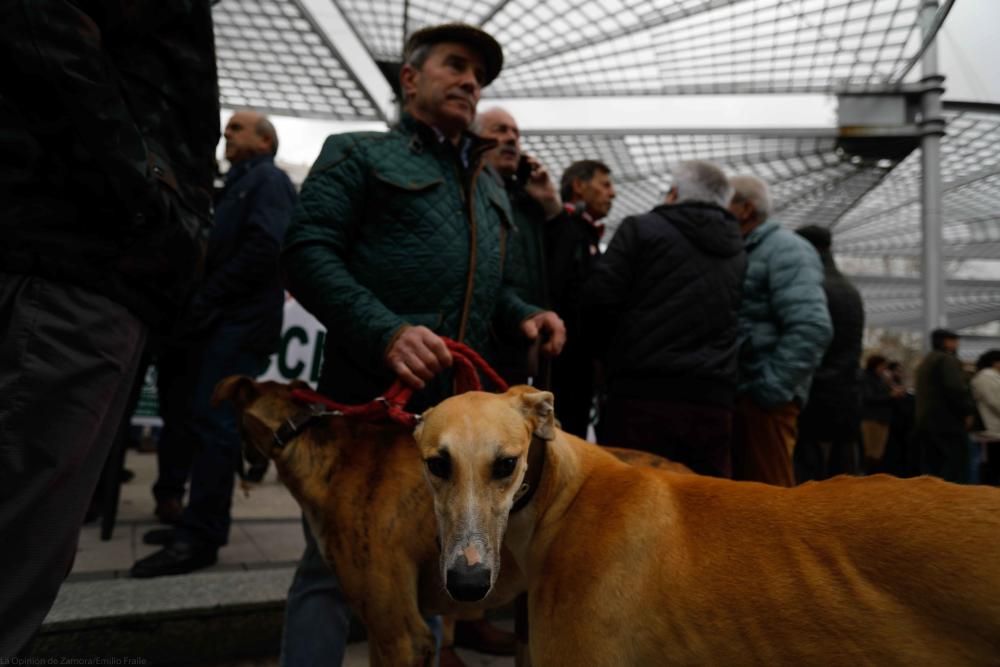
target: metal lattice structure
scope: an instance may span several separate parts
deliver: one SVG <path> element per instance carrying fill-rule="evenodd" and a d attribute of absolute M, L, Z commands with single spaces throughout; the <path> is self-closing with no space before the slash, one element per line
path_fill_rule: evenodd
<path fill-rule="evenodd" d="M 1000 259 L 1000 216 L 996 204 L 1000 189 L 1000 107 L 994 108 L 983 105 L 946 105 L 947 133 L 942 144 L 943 208 L 946 257 Z M 837 223 L 838 252 L 855 255 L 918 255 L 920 244 L 920 172 L 919 155 L 913 153 L 892 170 L 891 176 Z"/>
<path fill-rule="evenodd" d="M 457 21 L 483 26 L 505 47 L 505 68 L 483 97 L 496 99 L 539 97 L 560 104 L 580 104 L 565 98 L 694 94 L 881 93 L 906 89 L 907 76 L 926 47 L 919 14 L 926 0 L 486 0 L 224 0 L 214 6 L 222 104 L 227 107 L 252 106 L 271 113 L 342 120 L 391 120 L 391 109 L 370 77 L 371 70 L 391 78 L 407 34 L 429 24 Z M 608 225 L 613 229 L 623 217 L 651 209 L 670 187 L 670 167 L 685 159 L 710 159 L 732 173 L 753 173 L 771 184 L 777 218 L 791 228 L 813 223 L 833 228 L 837 254 L 875 274 L 894 257 L 897 276 L 858 276 L 873 326 L 920 328 L 921 292 L 918 275 L 922 244 L 921 150 L 908 149 L 884 155 L 856 151 L 833 127 L 822 131 L 668 130 L 536 131 L 524 134 L 524 148 L 539 157 L 556 177 L 574 160 L 595 157 L 611 165 L 618 193 Z M 1000 198 L 1000 104 L 947 106 L 943 115 L 947 131 L 941 142 L 943 233 L 942 257 L 952 265 L 970 259 L 1000 260 L 1000 223 L 995 204 Z M 1000 281 L 948 281 L 944 291 L 952 326 L 974 325 L 1000 317 Z M 945 0 L 929 29 L 932 35 L 953 1 Z M 359 47 L 353 57 L 344 36 L 348 33 Z M 373 67 L 359 72 L 358 57 Z"/>
<path fill-rule="evenodd" d="M 602 159 L 611 168 L 619 191 L 612 213 L 612 228 L 624 217 L 644 212 L 662 200 L 670 185 L 670 168 L 683 160 L 704 159 L 715 161 L 730 173 L 744 173 L 758 176 L 771 184 L 777 215 L 786 225 L 793 227 L 809 224 L 830 226 L 888 174 L 894 163 L 890 160 L 862 165 L 854 163 L 837 148 L 836 138 L 828 135 L 712 133 L 622 133 L 583 134 L 558 134 L 526 133 L 523 140 L 525 150 L 536 155 L 557 175 L 576 159 L 586 158 Z"/>
<path fill-rule="evenodd" d="M 913 278 L 874 276 L 856 276 L 851 279 L 864 296 L 866 307 L 866 325 L 874 327 L 886 327 L 918 330 L 922 328 L 922 291 L 919 279 Z M 945 290 L 950 326 L 957 329 L 979 325 L 996 320 L 1000 311 L 1000 291 L 996 280 L 951 280 L 946 283 Z"/>
<path fill-rule="evenodd" d="M 456 20 L 481 25 L 505 45 L 506 68 L 485 94 L 496 98 L 724 93 L 771 93 L 879 90 L 896 83 L 920 47 L 916 16 L 923 0 L 588 0 L 583 2 L 516 0 L 329 0 L 353 29 L 374 61 L 399 62 L 405 34 L 426 25 Z M 253 105 L 276 112 L 353 120 L 374 120 L 380 116 L 321 26 L 315 21 L 306 0 L 225 0 L 214 7 L 224 105 Z"/>
<path fill-rule="evenodd" d="M 380 115 L 367 93 L 332 45 L 321 33 L 304 9 L 293 0 L 230 0 L 216 5 L 213 9 L 221 102 L 223 106 L 232 108 L 251 107 L 282 115 L 321 117 L 354 120 L 380 120 Z"/>

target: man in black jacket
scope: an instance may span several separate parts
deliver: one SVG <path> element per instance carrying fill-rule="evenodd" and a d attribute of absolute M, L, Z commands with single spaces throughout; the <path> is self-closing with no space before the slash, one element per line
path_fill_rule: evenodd
<path fill-rule="evenodd" d="M 855 474 L 859 472 L 859 448 L 861 410 L 860 362 L 864 324 L 864 309 L 860 293 L 838 269 L 831 251 L 832 236 L 828 229 L 816 226 L 806 226 L 797 230 L 798 234 L 810 242 L 819 253 L 824 269 L 823 287 L 833 328 L 833 337 L 814 375 L 807 402 L 798 420 L 799 432 L 793 457 L 797 482 L 826 479 L 837 474 Z"/>
<path fill-rule="evenodd" d="M 153 491 L 159 507 L 171 501 L 179 505 L 190 475 L 190 496 L 175 530 L 154 530 L 144 536 L 148 543 L 164 544 L 164 548 L 135 563 L 131 572 L 134 578 L 186 573 L 215 563 L 218 549 L 228 542 L 234 477 L 241 453 L 236 417 L 230 406 L 212 407 L 210 399 L 216 383 L 231 375 L 257 376 L 266 370 L 269 355 L 277 349 L 281 332 L 284 296 L 277 269 L 280 247 L 296 201 L 295 190 L 287 175 L 273 163 L 279 142 L 274 127 L 264 115 L 246 109 L 233 114 L 225 127 L 226 157 L 231 166 L 215 212 L 215 223 L 209 241 L 205 279 L 193 296 L 176 336 L 167 342 L 158 362 L 164 426 L 158 450 L 159 475 Z"/>
<path fill-rule="evenodd" d="M 582 318 L 581 306 L 585 283 L 601 254 L 600 243 L 605 227 L 601 220 L 609 214 L 615 195 L 610 168 L 598 160 L 581 160 L 570 165 L 561 176 L 560 193 L 566 210 L 547 224 L 545 237 L 548 280 L 552 307 L 565 323 L 567 339 L 561 355 L 553 360 L 551 389 L 554 393 L 556 414 L 564 430 L 582 438 L 587 438 L 595 387 L 594 364 Z"/>
<path fill-rule="evenodd" d="M 73 561 L 80 525 L 122 418 L 148 332 L 168 328 L 198 277 L 209 225 L 215 147 L 218 140 L 218 95 L 210 4 L 148 1 L 84 3 L 61 0 L 14 0 L 0 4 L 0 128 L 4 148 L 0 153 L 0 491 L 0 536 L 0 656 L 18 656 L 41 623 Z"/>
<path fill-rule="evenodd" d="M 680 164 L 674 171 L 673 183 L 665 204 L 644 215 L 625 219 L 583 290 L 585 324 L 606 364 L 608 398 L 599 429 L 601 442 L 653 452 L 685 464 L 698 473 L 724 477 L 731 476 L 730 436 L 737 375 L 737 318 L 746 259 L 738 222 L 726 209 L 733 191 L 723 171 L 709 162 L 693 161 Z"/>

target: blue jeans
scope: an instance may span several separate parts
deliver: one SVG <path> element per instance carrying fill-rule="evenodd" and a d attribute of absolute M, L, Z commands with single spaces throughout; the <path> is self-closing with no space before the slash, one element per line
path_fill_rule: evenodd
<path fill-rule="evenodd" d="M 227 544 L 231 521 L 230 513 L 235 475 L 241 456 L 241 441 L 237 427 L 235 410 L 229 403 L 212 408 L 211 397 L 217 383 L 226 377 L 237 374 L 255 377 L 266 369 L 268 357 L 267 353 L 240 349 L 247 332 L 246 325 L 223 325 L 217 327 L 206 339 L 191 347 L 164 350 L 157 362 L 164 428 L 158 446 L 159 476 L 152 492 L 158 500 L 183 497 L 185 483 L 190 475 L 190 496 L 178 528 L 178 537 L 216 547 Z"/>
<path fill-rule="evenodd" d="M 281 645 L 280 667 L 334 667 L 342 665 L 349 633 L 351 612 L 345 600 L 337 576 L 323 561 L 308 525 L 303 518 L 306 547 L 295 573 L 288 595 Z M 425 618 L 435 637 L 439 649 L 442 641 L 442 625 L 440 616 L 429 616 Z"/>

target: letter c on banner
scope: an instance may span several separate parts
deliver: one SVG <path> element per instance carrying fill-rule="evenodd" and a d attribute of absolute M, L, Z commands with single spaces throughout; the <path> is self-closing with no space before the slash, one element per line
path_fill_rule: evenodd
<path fill-rule="evenodd" d="M 277 359 L 279 372 L 284 379 L 290 380 L 299 378 L 305 369 L 305 363 L 300 360 L 293 366 L 288 366 L 288 355 L 291 339 L 297 339 L 304 347 L 308 342 L 308 335 L 304 328 L 297 326 L 292 326 L 286 331 L 282 337 L 281 349 Z"/>

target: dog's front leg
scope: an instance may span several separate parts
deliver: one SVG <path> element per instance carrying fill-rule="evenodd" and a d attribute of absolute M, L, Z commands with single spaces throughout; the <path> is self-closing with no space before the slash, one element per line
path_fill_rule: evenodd
<path fill-rule="evenodd" d="M 365 583 L 361 617 L 368 629 L 370 661 L 372 667 L 416 667 L 433 666 L 436 653 L 436 638 L 421 613 L 418 605 L 417 576 L 416 567 L 402 559 L 391 559 L 385 550 L 372 551 L 372 560 L 362 576 Z"/>

